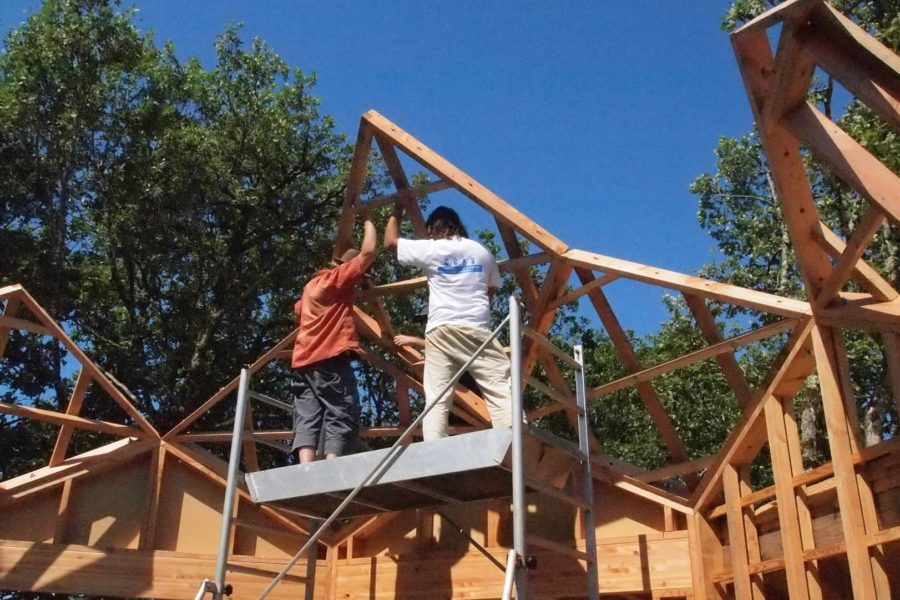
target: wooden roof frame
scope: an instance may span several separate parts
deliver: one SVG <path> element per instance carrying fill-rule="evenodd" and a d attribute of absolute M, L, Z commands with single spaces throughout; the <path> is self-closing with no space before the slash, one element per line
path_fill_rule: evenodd
<path fill-rule="evenodd" d="M 555 402 L 532 413 L 534 419 L 558 410 L 571 415 L 572 392 L 561 372 L 558 354 L 546 336 L 561 306 L 584 297 L 593 306 L 628 374 L 590 390 L 594 398 L 634 386 L 671 454 L 672 464 L 648 472 L 602 455 L 598 439 L 593 459 L 597 480 L 658 505 L 674 525 L 676 512 L 687 527 L 695 598 L 717 598 L 724 588 L 740 597 L 765 598 L 765 573 L 782 570 L 791 598 L 822 598 L 824 585 L 815 575 L 817 560 L 836 555 L 846 556 L 855 597 L 888 598 L 891 577 L 884 563 L 886 544 L 900 540 L 900 526 L 880 527 L 875 497 L 897 481 L 873 484 L 876 475 L 866 465 L 900 458 L 900 444 L 892 441 L 865 448 L 861 442 L 841 330 L 862 328 L 882 337 L 888 368 L 887 377 L 900 413 L 900 293 L 862 258 L 878 227 L 900 225 L 900 178 L 805 100 L 815 68 L 825 70 L 894 128 L 900 128 L 900 59 L 822 0 L 788 0 L 735 31 L 731 37 L 809 303 L 572 248 L 381 114 L 371 110 L 362 116 L 334 248 L 336 256 L 350 245 L 359 209 L 401 205 L 417 236 L 425 234 L 418 198 L 453 188 L 491 215 L 508 258 L 500 266 L 517 279 L 530 318 L 523 346 L 527 382 Z M 55 337 L 81 362 L 82 370 L 66 413 L 3 404 L 0 411 L 60 425 L 59 440 L 47 467 L 24 478 L 0 484 L 0 506 L 13 505 L 49 487 L 151 451 L 158 481 L 167 455 L 188 463 L 205 477 L 221 483 L 224 468 L 194 444 L 227 441 L 226 433 L 192 430 L 198 418 L 237 390 L 237 377 L 162 436 L 133 406 L 124 391 L 86 356 L 20 285 L 0 289 L 6 308 L 0 319 L 0 359 L 12 328 Z M 651 383 L 655 376 L 705 360 L 714 361 L 730 385 L 743 414 L 717 454 L 709 457 L 690 457 Z M 623 279 L 681 293 L 708 347 L 661 365 L 642 365 L 603 288 Z M 395 437 L 412 420 L 408 389 L 421 389 L 422 355 L 413 349 L 393 347 L 393 328 L 381 299 L 421 288 L 424 278 L 381 284 L 362 294 L 355 315 L 360 333 L 377 351 L 367 350 L 361 358 L 396 379 L 400 427 L 372 428 L 363 434 Z M 800 149 L 813 153 L 867 203 L 867 210 L 853 234 L 843 240 L 820 221 Z M 804 470 L 792 400 L 813 372 L 818 375 L 832 462 L 815 469 Z M 780 333 L 788 338 L 764 383 L 752 390 L 733 353 L 741 346 Z M 777 318 L 772 325 L 725 340 L 707 305 L 710 300 L 763 311 Z M 818 548 L 809 497 L 825 488 L 836 494 L 843 542 Z M 133 420 L 137 427 L 80 418 L 81 400 L 89 382 L 96 382 Z M 373 534 L 393 518 L 384 516 L 351 521 L 325 538 L 330 553 L 341 546 L 350 556 L 354 538 Z M 65 457 L 69 438 L 75 429 L 109 432 L 124 439 L 80 457 Z M 483 399 L 461 386 L 456 391 L 455 414 L 466 423 L 460 431 L 488 426 Z M 374 143 L 396 189 L 371 200 L 361 197 Z M 761 559 L 757 519 L 775 511 L 783 557 Z M 748 480 L 749 464 L 768 445 L 776 483 L 768 488 L 753 491 Z M 252 418 L 244 442 L 246 470 L 257 469 L 256 445 L 288 438 L 287 431 L 252 431 Z M 254 373 L 273 360 L 287 360 L 296 332 L 291 332 L 250 366 Z M 401 160 L 403 153 L 437 178 L 413 187 Z M 270 518 L 300 533 L 308 530 L 305 520 L 273 511 Z M 661 482 L 682 476 L 688 489 L 667 489 Z M 541 288 L 536 285 L 529 266 L 546 268 Z M 529 374 L 539 364 L 550 382 L 544 384 Z M 771 48 L 768 35 L 774 26 L 781 29 L 776 49 Z M 147 508 L 145 528 L 153 530 L 153 502 Z M 531 255 L 523 253 L 523 240 L 539 249 Z M 843 291 L 851 280 L 864 292 Z"/>

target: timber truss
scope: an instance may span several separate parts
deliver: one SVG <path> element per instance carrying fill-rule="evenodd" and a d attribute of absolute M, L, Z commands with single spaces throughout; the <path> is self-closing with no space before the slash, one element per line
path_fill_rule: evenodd
<path fill-rule="evenodd" d="M 382 115 L 372 111 L 362 115 L 334 254 L 350 246 L 358 211 L 399 204 L 418 237 L 426 234 L 418 200 L 452 189 L 485 211 L 495 224 L 506 255 L 499 268 L 516 278 L 529 317 L 523 347 L 524 383 L 549 400 L 527 416 L 535 422 L 555 411 L 574 416 L 574 395 L 547 335 L 561 306 L 584 299 L 594 308 L 628 375 L 590 389 L 587 397 L 602 409 L 604 398 L 629 387 L 636 390 L 672 460 L 663 468 L 647 472 L 602 454 L 603 440 L 593 440 L 600 591 L 608 595 L 699 598 L 830 597 L 888 598 L 900 588 L 900 443 L 894 439 L 864 446 L 843 338 L 844 331 L 863 330 L 881 338 L 889 383 L 900 414 L 900 293 L 862 258 L 878 230 L 900 226 L 900 179 L 805 99 L 815 68 L 823 69 L 894 128 L 900 127 L 900 59 L 822 0 L 789 0 L 734 32 L 732 40 L 768 160 L 768 165 L 809 301 L 782 297 L 572 248 Z M 198 420 L 214 406 L 235 396 L 237 377 L 167 433 L 160 434 L 135 407 L 126 389 L 91 360 L 20 285 L 0 288 L 0 359 L 11 331 L 57 339 L 82 367 L 65 413 L 3 402 L 0 413 L 58 426 L 57 441 L 46 467 L 0 483 L 0 589 L 189 599 L 213 569 L 226 466 L 200 445 L 229 442 L 230 432 L 197 429 Z M 465 542 L 461 550 L 437 524 L 439 512 L 421 510 L 349 519 L 322 537 L 323 562 L 314 592 L 320 598 L 499 597 L 503 577 Z M 701 362 L 723 373 L 743 414 L 715 456 L 695 457 L 689 454 L 653 383 L 655 378 Z M 708 346 L 660 365 L 642 364 L 607 295 L 609 287 L 628 280 L 682 296 Z M 254 505 L 242 487 L 230 542 L 229 579 L 240 597 L 254 597 L 307 538 L 309 519 L 277 508 Z M 384 301 L 423 288 L 424 277 L 376 286 L 362 294 L 356 312 L 358 330 L 367 343 L 362 359 L 395 380 L 399 424 L 365 430 L 362 435 L 396 438 L 411 421 L 410 390 L 422 391 L 422 354 L 392 345 L 393 329 Z M 843 240 L 819 220 L 801 145 L 846 182 L 868 209 L 851 236 Z M 818 382 L 832 462 L 804 469 L 792 399 L 807 382 Z M 508 504 L 501 499 L 472 509 L 448 508 L 488 552 L 502 559 L 508 546 Z M 754 388 L 746 379 L 734 353 L 769 337 L 784 344 L 764 383 Z M 769 325 L 726 338 L 715 321 L 709 302 L 753 309 L 770 315 Z M 458 433 L 489 426 L 484 399 L 460 384 L 455 391 L 454 413 L 463 423 Z M 541 595 L 583 596 L 583 565 L 547 560 L 555 574 Z M 256 430 L 249 409 L 244 444 L 244 471 L 258 471 L 257 444 L 279 445 L 291 432 Z M 396 190 L 378 198 L 360 197 L 374 146 L 387 167 Z M 122 424 L 82 417 L 86 398 L 115 402 L 123 411 Z M 70 439 L 79 430 L 120 438 L 86 453 L 69 456 Z M 753 490 L 748 469 L 765 448 L 771 459 L 775 485 Z M 289 360 L 293 331 L 249 367 L 254 374 L 272 362 Z M 302 563 L 272 596 L 295 597 L 305 585 Z M 585 549 L 578 508 L 559 544 Z M 535 500 L 539 520 L 563 512 L 547 497 Z M 429 181 L 413 186 L 404 162 L 430 175 Z M 774 53 L 768 39 L 776 25 L 781 31 Z"/>

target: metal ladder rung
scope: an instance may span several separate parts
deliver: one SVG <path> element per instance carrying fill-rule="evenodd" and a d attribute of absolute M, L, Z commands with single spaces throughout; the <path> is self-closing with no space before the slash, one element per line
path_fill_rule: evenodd
<path fill-rule="evenodd" d="M 541 493 L 563 502 L 584 510 L 589 510 L 590 506 L 581 498 L 576 497 L 563 492 L 552 486 L 529 476 L 525 476 L 525 481 L 527 486 L 536 490 Z"/>
<path fill-rule="evenodd" d="M 570 441 L 545 431 L 539 428 L 529 424 L 529 431 L 533 436 L 538 438 L 542 441 L 572 456 L 582 463 L 587 458 L 584 452 L 580 449 L 578 445 Z"/>
<path fill-rule="evenodd" d="M 591 563 L 594 559 L 586 553 L 571 547 L 536 536 L 532 535 L 526 535 L 526 539 L 528 543 L 551 551 Z"/>

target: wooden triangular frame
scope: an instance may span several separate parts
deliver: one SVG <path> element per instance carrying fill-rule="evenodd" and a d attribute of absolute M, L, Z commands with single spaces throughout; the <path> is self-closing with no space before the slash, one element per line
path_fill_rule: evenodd
<path fill-rule="evenodd" d="M 59 341 L 80 365 L 80 371 L 72 394 L 64 413 L 5 403 L 0 403 L 0 412 L 55 424 L 61 426 L 53 452 L 48 463 L 51 467 L 61 463 L 65 457 L 73 433 L 76 428 L 124 437 L 147 438 L 159 438 L 158 432 L 133 404 L 120 386 L 112 377 L 95 364 L 20 284 L 0 288 L 0 302 L 5 301 L 5 308 L 0 318 L 0 360 L 4 356 L 10 330 L 19 330 L 33 334 L 50 336 Z M 136 427 L 80 417 L 85 395 L 91 383 L 96 383 L 107 397 L 114 401 L 136 423 Z M 35 320 L 17 318 L 18 310 L 25 310 L 33 316 Z"/>
<path fill-rule="evenodd" d="M 672 457 L 672 464 L 647 472 L 596 453 L 593 458 L 596 480 L 657 504 L 666 514 L 666 531 L 688 534 L 694 598 L 765 597 L 767 588 L 799 599 L 827 596 L 827 574 L 818 569 L 819 560 L 845 556 L 854 597 L 889 598 L 900 525 L 880 523 L 879 494 L 895 494 L 900 482 L 889 470 L 900 463 L 900 441 L 891 440 L 866 448 L 861 442 L 841 330 L 862 328 L 882 337 L 890 384 L 900 409 L 900 293 L 862 258 L 879 226 L 900 224 L 900 178 L 805 100 L 814 68 L 824 69 L 893 127 L 900 128 L 900 59 L 822 0 L 788 0 L 733 33 L 732 40 L 768 160 L 768 164 L 810 302 L 781 297 L 572 248 L 374 110 L 362 115 L 334 253 L 349 247 L 359 208 L 400 204 L 417 235 L 424 235 L 424 219 L 416 200 L 452 188 L 491 215 L 507 257 L 500 267 L 515 276 L 530 318 L 524 347 L 526 372 L 541 364 L 549 385 L 530 377 L 525 381 L 556 401 L 531 417 L 567 409 L 572 394 L 546 337 L 560 306 L 583 297 L 593 306 L 629 375 L 589 390 L 594 401 L 625 387 L 636 388 Z M 703 360 L 715 360 L 744 412 L 719 452 L 710 457 L 689 457 L 652 384 L 652 378 Z M 96 457 L 69 457 L 34 474 L 35 483 L 14 482 L 13 496 L 0 494 L 0 504 L 15 503 L 81 468 L 77 464 L 119 460 L 153 451 L 155 480 L 161 482 L 166 455 L 187 463 L 211 481 L 222 482 L 223 465 L 195 447 L 193 442 L 226 441 L 231 434 L 190 430 L 200 416 L 236 390 L 237 377 L 161 438 L 144 420 L 134 419 L 142 427 L 119 431 L 129 438 L 95 451 Z M 709 346 L 661 365 L 642 365 L 603 288 L 621 279 L 680 293 Z M 393 330 L 381 298 L 420 289 L 423 277 L 376 286 L 364 294 L 355 315 L 361 336 L 391 357 L 367 351 L 362 358 L 396 379 L 401 427 L 411 419 L 407 390 L 421 386 L 421 354 L 392 346 Z M 802 160 L 801 144 L 858 193 L 868 207 L 852 235 L 843 240 L 820 221 Z M 9 300 L 0 324 L 0 356 L 10 327 L 56 336 L 80 360 L 90 376 L 113 397 L 117 388 L 86 358 L 19 285 L 0 289 L 0 300 Z M 803 467 L 792 400 L 811 375 L 817 375 L 832 461 L 811 470 Z M 778 334 L 788 339 L 764 382 L 752 390 L 734 355 L 738 348 Z M 730 303 L 773 315 L 772 324 L 725 340 L 707 303 Z M 353 538 L 373 534 L 395 518 L 386 515 L 350 521 L 326 536 L 332 575 L 337 571 L 336 555 L 353 556 Z M 360 197 L 374 143 L 396 188 L 377 199 Z M 482 399 L 467 389 L 458 389 L 456 411 L 471 428 L 488 426 Z M 749 465 L 766 445 L 771 457 L 775 484 L 765 489 L 750 489 Z M 283 440 L 290 433 L 255 431 L 245 439 L 246 469 L 255 469 L 255 441 Z M 289 359 L 293 331 L 250 366 L 254 373 L 273 360 Z M 437 178 L 413 187 L 400 160 L 404 154 Z M 308 531 L 306 521 L 275 512 L 270 517 L 297 533 Z M 810 499 L 835 494 L 835 512 L 816 515 Z M 690 485 L 686 495 L 665 488 L 663 482 L 679 476 Z M 36 320 L 15 321 L 15 305 L 26 304 Z M 825 546 L 816 543 L 824 527 L 832 540 L 837 527 L 841 541 Z M 55 422 L 77 428 L 84 424 L 76 415 L 61 415 Z M 769 29 L 781 27 L 777 50 L 770 48 Z M 544 269 L 542 286 L 535 285 L 531 267 Z M 370 431 L 371 435 L 399 435 L 399 427 Z M 775 518 L 778 527 L 766 532 L 757 523 Z M 153 502 L 149 504 L 145 527 L 152 527 Z M 863 293 L 844 291 L 851 279 Z M 771 580 L 766 575 L 777 570 L 785 574 Z M 26 416 L 51 420 L 38 412 Z"/>

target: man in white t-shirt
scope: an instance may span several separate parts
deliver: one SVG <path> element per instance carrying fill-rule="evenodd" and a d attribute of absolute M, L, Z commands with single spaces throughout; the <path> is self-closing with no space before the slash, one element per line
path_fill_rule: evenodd
<path fill-rule="evenodd" d="M 423 436 L 426 441 L 447 436 L 447 425 L 452 396 L 449 392 L 437 398 L 455 373 L 490 335 L 489 307 L 492 290 L 500 285 L 499 271 L 494 256 L 479 243 L 468 239 L 466 230 L 456 212 L 449 208 L 441 206 L 434 209 L 426 223 L 429 239 L 415 240 L 401 238 L 398 231 L 401 210 L 398 205 L 385 228 L 384 246 L 396 254 L 401 264 L 418 267 L 425 271 L 429 287 L 428 316 L 426 333 L 424 386 L 427 404 L 438 403 L 423 420 Z M 489 410 L 493 427 L 510 427 L 511 421 L 510 362 L 500 345 L 495 339 L 470 366 L 469 372 L 481 389 Z"/>

